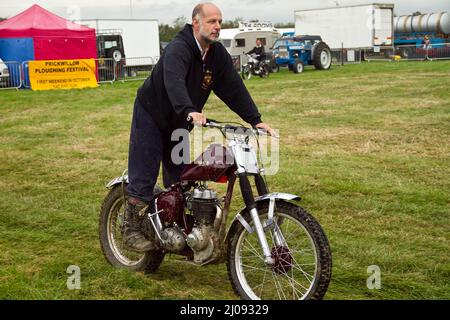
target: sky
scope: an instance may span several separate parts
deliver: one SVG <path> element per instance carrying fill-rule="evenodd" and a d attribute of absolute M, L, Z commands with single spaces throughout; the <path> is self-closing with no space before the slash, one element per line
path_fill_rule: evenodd
<path fill-rule="evenodd" d="M 37 4 L 58 15 L 71 20 L 102 18 L 127 19 L 131 18 L 138 19 L 156 19 L 161 23 L 171 24 L 177 18 L 181 16 L 190 17 L 193 7 L 200 1 L 180 0 L 34 0 L 0 0 L 0 17 L 11 17 L 23 11 L 32 5 Z M 388 1 L 348 0 L 267 0 L 218 0 L 213 2 L 221 8 L 224 20 L 233 20 L 237 17 L 241 17 L 246 21 L 254 19 L 276 23 L 294 22 L 294 11 L 299 10 L 358 4 L 377 3 L 391 3 L 395 4 L 394 12 L 398 15 L 407 14 L 418 11 L 428 13 L 446 11 L 450 12 L 450 0 L 394 0 Z"/>

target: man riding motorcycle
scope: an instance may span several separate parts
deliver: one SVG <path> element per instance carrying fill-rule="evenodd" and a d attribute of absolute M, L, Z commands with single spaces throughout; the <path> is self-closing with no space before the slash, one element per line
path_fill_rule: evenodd
<path fill-rule="evenodd" d="M 256 42 L 256 46 L 250 51 L 245 54 L 249 54 L 247 55 L 255 54 L 255 59 L 258 60 L 258 63 L 256 67 L 259 67 L 260 63 L 265 59 L 265 50 L 260 39 L 257 39 Z"/>
<path fill-rule="evenodd" d="M 159 173 L 160 163 L 163 163 L 163 180 L 165 188 L 180 180 L 183 164 L 174 164 L 171 158 L 171 151 L 175 143 L 171 138 L 172 132 L 178 128 L 192 129 L 192 125 L 186 121 L 187 117 L 191 118 L 193 123 L 201 125 L 206 124 L 206 118 L 202 111 L 211 90 L 245 121 L 255 127 L 274 133 L 273 129 L 261 120 L 261 115 L 246 88 L 234 70 L 231 58 L 225 48 L 218 43 L 222 20 L 222 14 L 218 7 L 210 3 L 201 3 L 194 8 L 192 16 L 192 25 L 187 24 L 167 47 L 151 74 L 138 91 L 134 109 L 131 129 L 128 166 L 129 184 L 127 188 L 128 194 L 124 233 L 125 242 L 130 249 L 139 252 L 145 252 L 153 248 L 154 243 L 145 237 L 141 229 L 142 222 L 148 211 L 154 212 L 153 203 L 153 190 Z"/>

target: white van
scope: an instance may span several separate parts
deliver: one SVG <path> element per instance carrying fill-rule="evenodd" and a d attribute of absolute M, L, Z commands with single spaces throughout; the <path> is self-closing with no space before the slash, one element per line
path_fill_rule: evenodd
<path fill-rule="evenodd" d="M 0 59 L 0 87 L 7 87 L 9 83 L 9 71 L 7 65 L 3 62 L 1 58 Z"/>
<path fill-rule="evenodd" d="M 279 31 L 273 27 L 271 23 L 240 23 L 239 28 L 227 29 L 221 29 L 219 40 L 231 55 L 235 58 L 238 56 L 240 57 L 239 61 L 235 60 L 235 63 L 244 64 L 246 60 L 244 52 L 247 52 L 251 50 L 255 47 L 257 39 L 261 40 L 265 50 L 268 53 L 276 41 L 281 35 Z"/>

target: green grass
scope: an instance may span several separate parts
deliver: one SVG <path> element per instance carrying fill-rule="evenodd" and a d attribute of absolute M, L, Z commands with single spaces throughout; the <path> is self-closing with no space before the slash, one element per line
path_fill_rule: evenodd
<path fill-rule="evenodd" d="M 268 178 L 271 189 L 302 195 L 302 203 L 320 222 L 328 235 L 333 254 L 333 275 L 326 299 L 450 299 L 450 265 L 449 261 L 450 215 L 449 205 L 450 175 L 450 61 L 371 63 L 334 68 L 326 73 L 307 68 L 303 74 L 295 75 L 285 70 L 266 79 L 251 79 L 246 84 L 260 109 L 264 120 L 281 131 L 280 173 Z M 213 265 L 200 268 L 181 263 L 168 256 L 157 273 L 149 275 L 114 269 L 107 264 L 100 251 L 97 228 L 99 208 L 106 191 L 104 184 L 122 172 L 127 163 L 129 128 L 134 97 L 140 82 L 104 85 L 96 89 L 36 92 L 28 91 L 0 91 L 0 299 L 236 299 L 227 278 L 225 265 Z M 205 109 L 206 116 L 220 120 L 241 120 L 212 95 Z M 366 288 L 367 269 L 372 264 L 381 268 L 382 287 L 379 291 Z M 81 290 L 67 290 L 68 265 L 78 265 L 81 269 Z M 232 203 L 232 213 L 241 208 L 242 200 Z"/>

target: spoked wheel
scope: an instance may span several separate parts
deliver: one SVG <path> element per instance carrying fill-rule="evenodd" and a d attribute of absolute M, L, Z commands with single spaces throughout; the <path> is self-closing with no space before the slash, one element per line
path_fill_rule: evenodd
<path fill-rule="evenodd" d="M 250 79 L 252 75 L 252 71 L 250 66 L 248 65 L 244 65 L 242 70 L 241 75 L 244 80 L 248 80 Z"/>
<path fill-rule="evenodd" d="M 151 273 L 156 271 L 164 259 L 164 252 L 160 251 L 150 251 L 143 253 L 139 253 L 129 250 L 125 245 L 122 236 L 122 231 L 125 214 L 124 198 L 121 185 L 117 185 L 109 192 L 104 201 L 100 212 L 99 231 L 100 242 L 103 253 L 107 261 L 112 265 L 119 268 L 124 268 L 135 271 L 144 271 Z"/>
<path fill-rule="evenodd" d="M 228 259 L 227 264 L 229 276 L 235 291 L 242 299 L 287 300 L 314 299 L 321 299 L 326 293 L 331 276 L 332 259 L 328 241 L 324 232 L 316 220 L 302 208 L 287 202 L 277 201 L 275 208 L 273 223 L 268 222 L 268 202 L 259 204 L 258 211 L 263 224 L 274 263 L 270 265 L 266 265 L 258 239 L 255 231 L 250 232 L 237 220 L 230 230 L 232 233 L 229 239 Z M 244 217 L 248 224 L 253 230 L 253 221 L 247 212 Z"/>
<path fill-rule="evenodd" d="M 268 78 L 270 73 L 269 66 L 265 64 L 259 68 L 261 68 L 261 70 L 260 77 L 263 78 Z"/>

